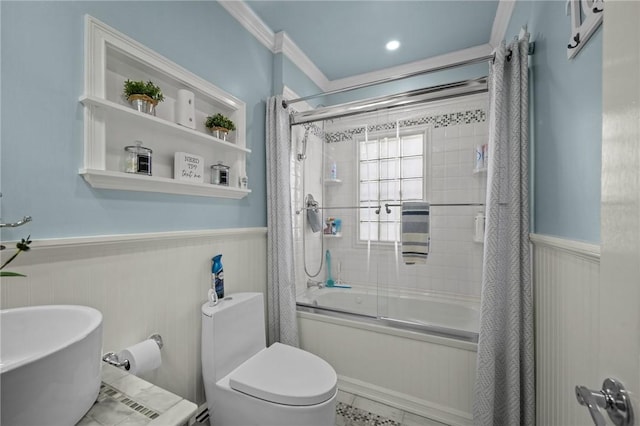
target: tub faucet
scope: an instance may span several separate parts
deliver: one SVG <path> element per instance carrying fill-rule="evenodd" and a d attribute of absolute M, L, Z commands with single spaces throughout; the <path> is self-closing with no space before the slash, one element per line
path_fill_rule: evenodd
<path fill-rule="evenodd" d="M 324 283 L 320 281 L 316 281 L 311 279 L 308 279 L 307 282 L 307 288 L 309 288 L 317 286 L 318 288 L 322 288 L 324 287 Z"/>

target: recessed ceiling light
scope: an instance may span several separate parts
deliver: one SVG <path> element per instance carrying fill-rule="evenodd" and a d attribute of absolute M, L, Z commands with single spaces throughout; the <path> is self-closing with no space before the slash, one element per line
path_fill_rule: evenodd
<path fill-rule="evenodd" d="M 393 41 L 389 41 L 386 45 L 386 49 L 392 51 L 398 49 L 400 45 L 400 42 L 396 40 L 391 40 Z"/>

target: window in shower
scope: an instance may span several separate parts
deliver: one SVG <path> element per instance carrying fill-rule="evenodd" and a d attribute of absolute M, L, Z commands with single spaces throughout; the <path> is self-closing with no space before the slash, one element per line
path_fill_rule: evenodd
<path fill-rule="evenodd" d="M 399 204 L 404 201 L 425 199 L 425 140 L 425 131 L 395 135 L 379 135 L 375 137 L 367 136 L 358 142 L 359 174 L 358 183 L 359 213 L 358 241 L 391 242 L 399 240 L 401 211 L 399 206 L 391 207 L 391 213 L 385 212 L 384 203 Z M 382 206 L 379 215 L 375 213 L 377 206 Z"/>

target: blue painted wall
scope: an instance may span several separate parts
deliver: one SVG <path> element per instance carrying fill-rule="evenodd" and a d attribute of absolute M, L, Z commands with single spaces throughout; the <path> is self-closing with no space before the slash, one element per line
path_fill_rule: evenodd
<path fill-rule="evenodd" d="M 573 60 L 567 60 L 566 52 L 570 31 L 570 17 L 566 15 L 564 1 L 520 1 L 516 3 L 507 33 L 507 40 L 517 35 L 521 27 L 526 24 L 536 44 L 535 55 L 530 57 L 530 71 L 532 115 L 531 125 L 533 170 L 532 182 L 533 192 L 533 232 L 595 243 L 600 243 L 600 196 L 602 120 L 602 29 L 598 30 Z"/>
<path fill-rule="evenodd" d="M 21 2 L 1 1 L 1 188 L 2 194 L 0 216 L 6 221 L 18 219 L 27 214 L 34 216 L 32 224 L 16 230 L 3 230 L 3 240 L 18 239 L 31 232 L 33 239 L 197 229 L 266 226 L 265 143 L 265 102 L 272 90 L 273 55 L 249 33 L 216 2 L 187 1 L 125 2 Z M 83 90 L 83 57 L 84 17 L 87 13 L 106 23 L 241 99 L 247 104 L 247 145 L 252 151 L 248 158 L 247 171 L 252 192 L 247 198 L 240 200 L 92 189 L 77 173 L 83 158 L 83 114 L 78 99 Z M 212 47 L 221 44 L 225 46 L 224 59 L 217 58 Z"/>

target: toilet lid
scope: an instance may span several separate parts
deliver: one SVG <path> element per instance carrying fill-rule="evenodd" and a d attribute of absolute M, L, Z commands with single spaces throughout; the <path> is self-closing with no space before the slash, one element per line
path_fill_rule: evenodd
<path fill-rule="evenodd" d="M 230 374 L 229 381 L 231 388 L 249 395 L 268 401 L 281 404 L 298 406 L 315 405 L 329 400 L 336 392 L 337 377 L 333 368 L 325 361 L 313 354 L 284 344 L 276 343 L 270 347 L 259 352 Z"/>

